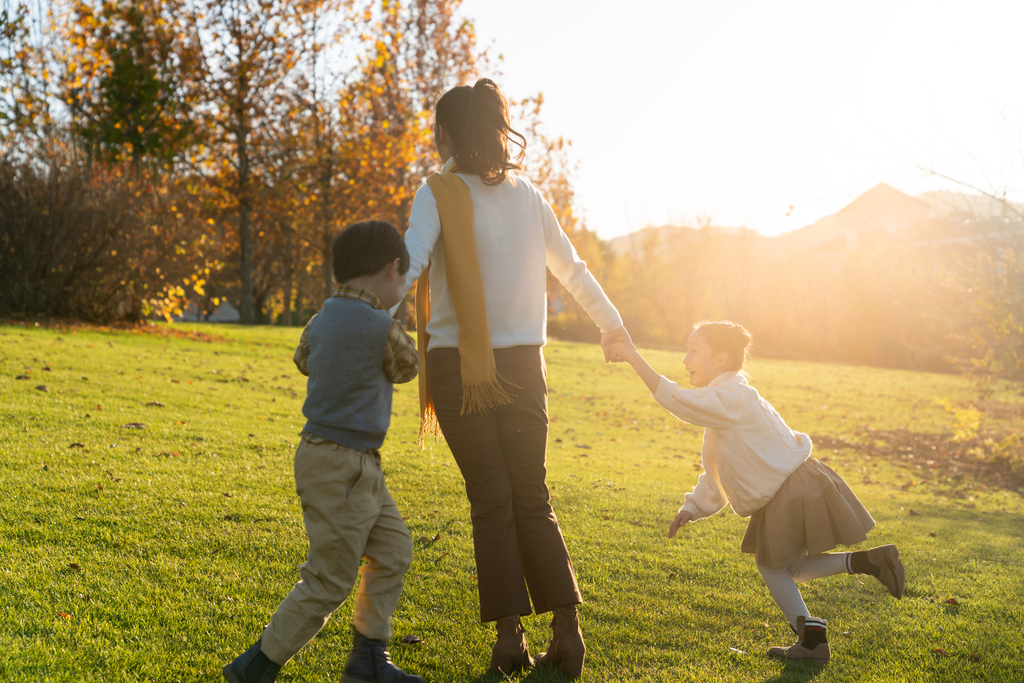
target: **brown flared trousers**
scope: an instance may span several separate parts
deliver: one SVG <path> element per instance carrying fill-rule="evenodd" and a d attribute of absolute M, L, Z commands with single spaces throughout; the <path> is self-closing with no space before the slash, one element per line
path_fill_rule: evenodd
<path fill-rule="evenodd" d="M 465 480 L 471 511 L 482 622 L 491 621 L 507 616 L 531 614 L 530 598 L 537 613 L 549 612 L 555 607 L 582 602 L 572 564 L 553 509 L 545 480 L 548 425 L 546 371 L 540 346 L 522 346 L 494 350 L 498 374 L 520 388 L 506 387 L 516 395 L 512 403 L 486 413 L 460 416 L 462 388 L 459 351 L 452 348 L 437 348 L 428 353 L 428 374 L 439 423 Z"/>

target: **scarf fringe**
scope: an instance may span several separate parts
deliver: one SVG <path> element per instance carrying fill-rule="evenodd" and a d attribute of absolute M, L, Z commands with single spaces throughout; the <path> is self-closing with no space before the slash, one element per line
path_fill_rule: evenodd
<path fill-rule="evenodd" d="M 496 372 L 495 379 L 485 383 L 468 385 L 464 383 L 462 389 L 462 405 L 460 415 L 463 416 L 474 413 L 485 414 L 504 405 L 511 404 L 517 395 L 506 390 L 502 385 L 502 382 L 517 389 L 522 389 Z"/>
<path fill-rule="evenodd" d="M 417 443 L 422 451 L 425 447 L 425 441 L 428 436 L 432 436 L 436 444 L 443 440 L 443 434 L 441 430 L 433 403 L 428 403 L 421 414 L 420 428 Z"/>

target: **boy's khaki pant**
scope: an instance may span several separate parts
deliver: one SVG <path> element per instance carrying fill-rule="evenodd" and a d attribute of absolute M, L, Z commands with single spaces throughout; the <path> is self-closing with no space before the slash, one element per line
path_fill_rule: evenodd
<path fill-rule="evenodd" d="M 294 464 L 297 492 L 300 497 L 309 544 L 308 560 L 299 567 L 300 580 L 278 608 L 262 636 L 261 649 L 271 661 L 283 665 L 321 630 L 331 615 L 349 595 L 358 574 L 362 577 L 357 593 L 353 624 L 360 633 L 370 639 L 387 640 L 391 632 L 390 620 L 398 601 L 412 556 L 411 537 L 386 487 L 379 460 L 372 455 L 327 442 L 317 444 L 303 437 L 297 450 Z M 364 556 L 368 560 L 360 570 L 360 561 Z"/>

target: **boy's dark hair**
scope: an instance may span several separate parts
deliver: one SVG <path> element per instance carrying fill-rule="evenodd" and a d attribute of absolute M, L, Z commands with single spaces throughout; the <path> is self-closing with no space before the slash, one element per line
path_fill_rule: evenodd
<path fill-rule="evenodd" d="M 450 137 L 456 166 L 460 171 L 478 175 L 487 185 L 497 185 L 503 182 L 510 170 L 520 170 L 526 147 L 526 140 L 521 134 L 511 128 L 507 101 L 496 84 L 488 78 L 478 79 L 474 86 L 459 86 L 450 90 L 442 96 L 435 106 L 435 121 Z M 510 158 L 509 145 L 510 140 L 521 149 L 515 159 Z"/>
<path fill-rule="evenodd" d="M 332 242 L 333 269 L 335 280 L 340 284 L 357 277 L 377 273 L 396 258 L 401 258 L 399 273 L 404 275 L 410 268 L 410 257 L 403 238 L 396 228 L 388 222 L 371 220 L 351 224 L 339 233 Z"/>

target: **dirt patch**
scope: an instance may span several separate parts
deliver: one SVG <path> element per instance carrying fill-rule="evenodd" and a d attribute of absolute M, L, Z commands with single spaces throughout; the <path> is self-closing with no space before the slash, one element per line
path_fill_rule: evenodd
<path fill-rule="evenodd" d="M 849 449 L 874 457 L 881 457 L 913 472 L 917 480 L 955 483 L 968 478 L 990 486 L 1019 491 L 1024 485 L 1024 442 L 1018 434 L 996 438 L 976 438 L 962 442 L 953 441 L 950 433 L 922 433 L 903 430 L 866 430 L 858 441 L 850 441 L 842 437 L 826 436 L 811 436 L 817 450 Z"/>
<path fill-rule="evenodd" d="M 67 333 L 85 331 L 106 333 L 115 332 L 162 337 L 170 337 L 195 341 L 224 343 L 225 339 L 221 336 L 199 331 L 179 329 L 171 326 L 148 321 L 138 322 L 118 322 L 102 325 L 77 321 L 46 319 L 47 320 L 23 321 L 0 318 L 0 326 L 51 329 Z"/>

